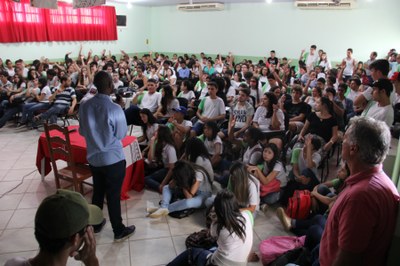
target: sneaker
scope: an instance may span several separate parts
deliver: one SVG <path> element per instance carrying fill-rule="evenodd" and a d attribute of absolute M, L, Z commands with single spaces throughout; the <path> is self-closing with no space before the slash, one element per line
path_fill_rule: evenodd
<path fill-rule="evenodd" d="M 151 214 L 157 211 L 159 208 L 155 207 L 147 207 L 146 210 L 147 213 Z"/>
<path fill-rule="evenodd" d="M 291 221 L 292 219 L 287 215 L 282 207 L 278 207 L 280 208 L 277 208 L 277 215 L 284 228 L 286 231 L 290 231 L 291 229 Z"/>
<path fill-rule="evenodd" d="M 106 220 L 105 217 L 101 223 L 97 225 L 93 225 L 93 229 L 95 234 L 98 233 L 100 233 L 104 227 L 106 223 Z"/>
<path fill-rule="evenodd" d="M 135 227 L 134 225 L 130 225 L 132 226 L 125 227 L 125 228 L 122 232 L 122 233 L 117 236 L 118 235 L 114 235 L 114 240 L 115 242 L 119 242 L 123 241 L 128 238 L 134 233 L 136 228 Z"/>
<path fill-rule="evenodd" d="M 154 218 L 159 218 L 163 216 L 165 216 L 169 214 L 169 212 L 167 208 L 160 208 L 158 209 L 154 212 L 149 215 L 149 217 Z"/>

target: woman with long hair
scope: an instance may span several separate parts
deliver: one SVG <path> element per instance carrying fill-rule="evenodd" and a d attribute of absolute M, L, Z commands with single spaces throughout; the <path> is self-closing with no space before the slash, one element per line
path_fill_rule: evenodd
<path fill-rule="evenodd" d="M 179 107 L 179 102 L 174 96 L 172 87 L 169 85 L 165 85 L 162 89 L 162 95 L 161 104 L 158 109 L 154 116 L 159 119 L 164 118 L 170 118 L 173 113 L 173 109 L 175 109 Z"/>
<path fill-rule="evenodd" d="M 160 203 L 160 208 L 151 210 L 149 217 L 154 218 L 158 218 L 162 216 L 168 215 L 168 213 L 194 208 L 194 209 L 203 207 L 206 199 L 211 196 L 211 179 L 208 175 L 206 169 L 193 163 L 186 161 L 178 161 L 172 171 L 172 181 L 163 187 L 161 205 Z M 178 199 L 172 202 L 174 194 Z"/>
<path fill-rule="evenodd" d="M 206 147 L 205 146 L 203 141 L 196 137 L 191 137 L 193 138 L 188 139 L 186 143 L 185 149 L 185 153 L 183 157 L 184 158 L 191 162 L 204 168 L 207 172 L 211 179 L 212 180 L 214 180 L 214 173 L 211 162 L 209 154 Z"/>
<path fill-rule="evenodd" d="M 154 168 L 154 166 L 159 167 L 156 171 L 145 177 L 145 183 L 147 187 L 153 190 L 157 191 L 161 193 L 164 186 L 169 183 L 175 163 L 177 162 L 177 157 L 176 152 L 175 145 L 170 129 L 164 125 L 159 125 L 157 132 L 151 139 L 149 145 L 149 151 L 147 159 L 148 168 Z"/>
<path fill-rule="evenodd" d="M 321 139 L 323 152 L 330 150 L 333 144 L 337 141 L 338 137 L 338 127 L 337 120 L 334 113 L 333 108 L 333 104 L 327 97 L 322 97 L 316 100 L 315 105 L 315 112 L 311 112 L 308 116 L 304 125 L 299 135 L 299 141 L 303 141 L 305 135 L 309 133 L 317 136 Z"/>
<path fill-rule="evenodd" d="M 217 265 L 221 266 L 242 265 L 247 265 L 247 261 L 253 242 L 253 232 L 252 227 L 254 222 L 251 212 L 247 211 L 240 211 L 238 203 L 233 193 L 222 189 L 217 195 L 214 203 L 215 215 L 213 215 L 213 219 L 210 230 L 211 236 L 217 237 L 217 248 L 215 252 L 209 250 L 198 248 L 192 248 L 185 251 L 179 255 L 171 262 L 167 265 L 172 266 L 178 265 L 180 266 L 191 265 Z"/>
<path fill-rule="evenodd" d="M 277 146 L 273 143 L 269 143 L 264 147 L 263 154 L 264 163 L 258 166 L 247 166 L 248 171 L 254 175 L 260 182 L 260 194 L 262 203 L 270 205 L 275 203 L 279 201 L 280 195 L 280 190 L 286 186 L 287 182 L 285 166 L 281 163 L 279 159 L 280 153 Z"/>
<path fill-rule="evenodd" d="M 139 114 L 140 118 L 143 123 L 144 124 L 140 127 L 142 128 L 143 135 L 138 138 L 138 141 L 141 147 L 142 149 L 143 147 L 142 154 L 144 155 L 146 154 L 149 148 L 149 143 L 152 137 L 155 135 L 159 125 L 157 122 L 157 120 L 153 115 L 149 109 L 145 108 L 144 108 L 142 109 L 141 109 Z"/>
<path fill-rule="evenodd" d="M 93 83 L 93 78 L 91 74 L 91 71 L 89 66 L 82 66 L 78 75 L 78 79 L 77 84 L 75 89 L 77 96 L 78 101 L 80 101 L 84 96 L 87 93 L 89 85 Z"/>

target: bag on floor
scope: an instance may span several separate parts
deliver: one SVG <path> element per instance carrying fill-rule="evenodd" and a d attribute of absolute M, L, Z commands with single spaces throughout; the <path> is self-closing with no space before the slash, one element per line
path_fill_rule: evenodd
<path fill-rule="evenodd" d="M 217 246 L 217 238 L 211 236 L 210 231 L 209 229 L 204 229 L 200 231 L 190 234 L 186 239 L 185 244 L 187 248 L 198 248 L 209 249 L 213 247 Z"/>
<path fill-rule="evenodd" d="M 305 236 L 300 237 L 292 236 L 274 236 L 262 241 L 259 246 L 259 250 L 261 255 L 261 258 L 263 265 L 268 265 L 275 261 L 278 257 L 282 255 L 288 251 L 304 246 Z"/>
<path fill-rule="evenodd" d="M 193 213 L 194 213 L 196 209 L 192 208 L 188 209 L 187 209 L 179 211 L 171 212 L 168 214 L 169 216 L 174 218 L 181 219 L 187 217 Z"/>
<path fill-rule="evenodd" d="M 287 205 L 286 212 L 288 216 L 294 219 L 305 219 L 309 216 L 311 209 L 311 195 L 310 191 L 306 190 L 296 190 L 293 195 L 289 200 Z"/>

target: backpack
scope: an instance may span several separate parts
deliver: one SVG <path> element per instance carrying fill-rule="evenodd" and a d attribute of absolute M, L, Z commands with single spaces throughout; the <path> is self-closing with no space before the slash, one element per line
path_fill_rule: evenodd
<path fill-rule="evenodd" d="M 193 233 L 188 236 L 185 241 L 186 248 L 198 248 L 209 249 L 217 246 L 217 238 L 211 236 L 210 231 L 209 229 L 203 229 L 202 231 L 196 232 Z"/>
<path fill-rule="evenodd" d="M 309 216 L 311 208 L 311 195 L 310 191 L 306 190 L 296 190 L 293 195 L 289 200 L 287 205 L 286 212 L 288 216 L 294 219 L 305 219 Z"/>
<path fill-rule="evenodd" d="M 259 246 L 259 250 L 261 255 L 261 258 L 263 265 L 268 265 L 274 261 L 279 257 L 288 251 L 297 248 L 304 246 L 305 236 L 300 237 L 292 236 L 274 236 L 262 241 Z"/>

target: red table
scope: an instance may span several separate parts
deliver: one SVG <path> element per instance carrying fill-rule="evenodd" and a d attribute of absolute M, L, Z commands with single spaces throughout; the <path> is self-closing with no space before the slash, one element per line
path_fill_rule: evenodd
<path fill-rule="evenodd" d="M 122 141 L 126 162 L 126 172 L 121 192 L 121 201 L 129 198 L 127 192 L 132 189 L 136 191 L 141 191 L 144 187 L 144 162 L 141 156 L 141 152 L 136 137 L 132 136 L 126 136 Z M 45 133 L 42 133 L 38 141 L 38 145 L 36 161 L 36 165 L 43 178 L 51 172 L 51 161 L 46 138 Z M 83 136 L 80 135 L 78 131 L 78 126 L 68 126 L 69 130 L 77 129 L 70 133 L 70 140 L 75 162 L 87 164 L 86 153 L 86 142 Z M 57 131 L 51 131 L 49 135 L 55 136 L 63 134 Z M 64 158 L 57 158 L 62 160 Z"/>

